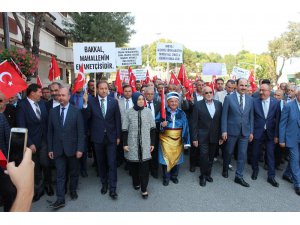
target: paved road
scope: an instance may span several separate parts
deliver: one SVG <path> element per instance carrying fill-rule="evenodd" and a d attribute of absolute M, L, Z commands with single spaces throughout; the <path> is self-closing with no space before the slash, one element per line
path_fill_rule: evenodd
<path fill-rule="evenodd" d="M 150 197 L 146 200 L 142 199 L 139 192 L 133 189 L 131 183 L 131 178 L 123 168 L 123 166 L 118 169 L 118 185 L 117 192 L 119 196 L 118 200 L 114 201 L 110 199 L 109 194 L 101 195 L 99 181 L 94 170 L 91 166 L 91 161 L 89 161 L 89 177 L 80 179 L 78 194 L 79 198 L 73 202 L 67 194 L 66 199 L 66 206 L 58 211 L 67 212 L 87 212 L 91 211 L 100 212 L 120 212 L 124 211 L 133 212 L 166 212 L 175 211 L 186 212 L 190 211 L 195 212 L 205 212 L 210 211 L 214 212 L 243 211 L 262 211 L 266 212 L 289 211 L 300 211 L 300 196 L 296 195 L 291 184 L 281 179 L 282 171 L 277 172 L 277 180 L 280 184 L 279 188 L 272 187 L 266 180 L 267 176 L 267 172 L 261 167 L 257 181 L 251 181 L 251 168 L 247 164 L 244 178 L 250 184 L 250 188 L 246 188 L 234 183 L 234 171 L 230 172 L 228 180 L 221 176 L 221 162 L 219 161 L 214 164 L 213 173 L 214 183 L 208 183 L 204 188 L 199 186 L 199 169 L 194 173 L 189 172 L 188 157 L 185 157 L 185 162 L 180 171 L 178 184 L 174 184 L 170 181 L 170 185 L 166 187 L 162 185 L 162 178 L 158 179 L 150 178 L 148 190 Z M 48 201 L 55 201 L 55 196 L 51 197 L 45 195 L 37 202 L 33 204 L 32 211 L 47 212 L 54 211 L 48 207 Z"/>

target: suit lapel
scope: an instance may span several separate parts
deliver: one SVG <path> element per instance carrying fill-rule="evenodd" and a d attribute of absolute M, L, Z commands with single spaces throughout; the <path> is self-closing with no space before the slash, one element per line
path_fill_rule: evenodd
<path fill-rule="evenodd" d="M 96 111 L 96 115 L 97 115 L 101 118 L 103 119 L 103 117 L 101 109 L 101 105 L 100 104 L 98 94 L 97 97 L 93 100 L 95 100 L 95 105 L 96 105 L 95 109 Z"/>
<path fill-rule="evenodd" d="M 72 114 L 72 106 L 73 105 L 69 104 L 69 107 L 66 114 L 65 121 L 63 125 L 63 128 L 67 126 L 69 122 L 70 118 Z"/>
<path fill-rule="evenodd" d="M 240 109 L 238 99 L 237 93 L 235 92 L 236 93 L 232 94 L 233 101 L 235 102 L 237 106 L 239 111 L 242 113 L 242 111 Z M 245 107 L 246 109 L 246 105 L 245 103 Z M 245 109 L 244 110 L 245 112 Z"/>
<path fill-rule="evenodd" d="M 111 99 L 109 97 L 107 97 L 107 109 L 106 109 L 105 117 L 106 117 L 107 114 L 108 114 L 109 111 L 111 109 L 111 104 L 110 104 L 111 103 Z M 126 109 L 125 110 L 126 110 Z M 104 118 L 105 119 L 105 118 Z"/>
<path fill-rule="evenodd" d="M 26 108 L 27 108 L 29 113 L 33 120 L 39 121 L 34 110 L 31 105 L 29 101 L 28 100 L 27 98 L 26 101 Z"/>
<path fill-rule="evenodd" d="M 262 106 L 262 102 L 260 98 L 259 100 L 254 102 L 256 102 L 256 107 L 258 108 L 258 112 L 259 112 L 261 117 L 264 118 L 265 118 Z"/>

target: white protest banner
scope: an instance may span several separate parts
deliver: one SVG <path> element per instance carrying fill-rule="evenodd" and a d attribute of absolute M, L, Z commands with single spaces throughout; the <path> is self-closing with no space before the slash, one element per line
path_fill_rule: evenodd
<path fill-rule="evenodd" d="M 183 46 L 179 44 L 167 43 L 159 43 L 157 44 L 156 55 L 156 61 L 159 62 L 180 63 L 184 62 L 183 61 Z"/>
<path fill-rule="evenodd" d="M 84 69 L 85 73 L 102 72 L 116 72 L 116 61 L 115 46 L 115 42 L 88 42 L 86 43 L 73 43 L 74 66 L 74 72 L 77 73 L 81 65 L 84 64 Z"/>
<path fill-rule="evenodd" d="M 136 80 L 141 80 L 139 81 L 144 80 L 146 79 L 146 74 L 147 70 L 145 69 L 133 69 L 132 71 L 135 76 L 136 76 Z"/>
<path fill-rule="evenodd" d="M 142 58 L 141 47 L 137 47 L 135 48 L 116 48 L 117 67 L 118 66 L 125 66 L 138 65 L 142 65 Z"/>
<path fill-rule="evenodd" d="M 129 77 L 128 69 L 120 69 L 119 73 L 120 71 L 120 79 L 123 80 L 124 78 L 125 76 L 125 78 Z"/>
<path fill-rule="evenodd" d="M 250 73 L 250 71 L 242 68 L 237 67 L 233 67 L 233 69 L 231 75 L 232 76 L 236 78 L 236 79 L 243 78 L 247 79 L 248 80 Z"/>

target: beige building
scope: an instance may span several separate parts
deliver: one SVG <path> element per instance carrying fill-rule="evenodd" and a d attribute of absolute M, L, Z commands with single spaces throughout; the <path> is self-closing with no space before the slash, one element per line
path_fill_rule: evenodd
<path fill-rule="evenodd" d="M 72 45 L 70 41 L 68 40 L 66 32 L 64 31 L 65 27 L 63 24 L 63 21 L 73 22 L 72 18 L 67 13 L 57 12 L 47 12 L 45 15 L 45 20 L 44 25 L 40 33 L 40 46 L 39 69 L 39 75 L 41 79 L 43 84 L 46 85 L 50 83 L 48 79 L 48 73 L 52 55 L 57 56 L 57 62 L 59 67 L 61 71 L 61 77 L 57 79 L 64 83 L 70 83 L 75 77 L 73 70 L 73 54 Z M 9 21 L 9 29 L 10 41 L 11 47 L 23 48 L 22 41 L 22 37 L 21 33 L 13 16 L 12 13 L 8 13 Z M 0 49 L 4 49 L 4 42 L 3 21 L 2 14 L 0 14 Z M 25 19 L 22 13 L 17 13 L 18 16 L 24 28 L 25 26 Z M 33 36 L 32 34 L 34 25 L 32 21 L 29 21 L 29 26 L 31 30 L 31 37 Z M 34 78 L 31 80 L 34 82 Z"/>

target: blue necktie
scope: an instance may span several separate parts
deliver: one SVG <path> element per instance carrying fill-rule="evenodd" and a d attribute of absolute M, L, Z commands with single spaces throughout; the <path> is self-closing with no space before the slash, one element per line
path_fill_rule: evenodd
<path fill-rule="evenodd" d="M 62 108 L 60 116 L 60 121 L 62 127 L 64 124 L 64 112 L 65 108 Z"/>

